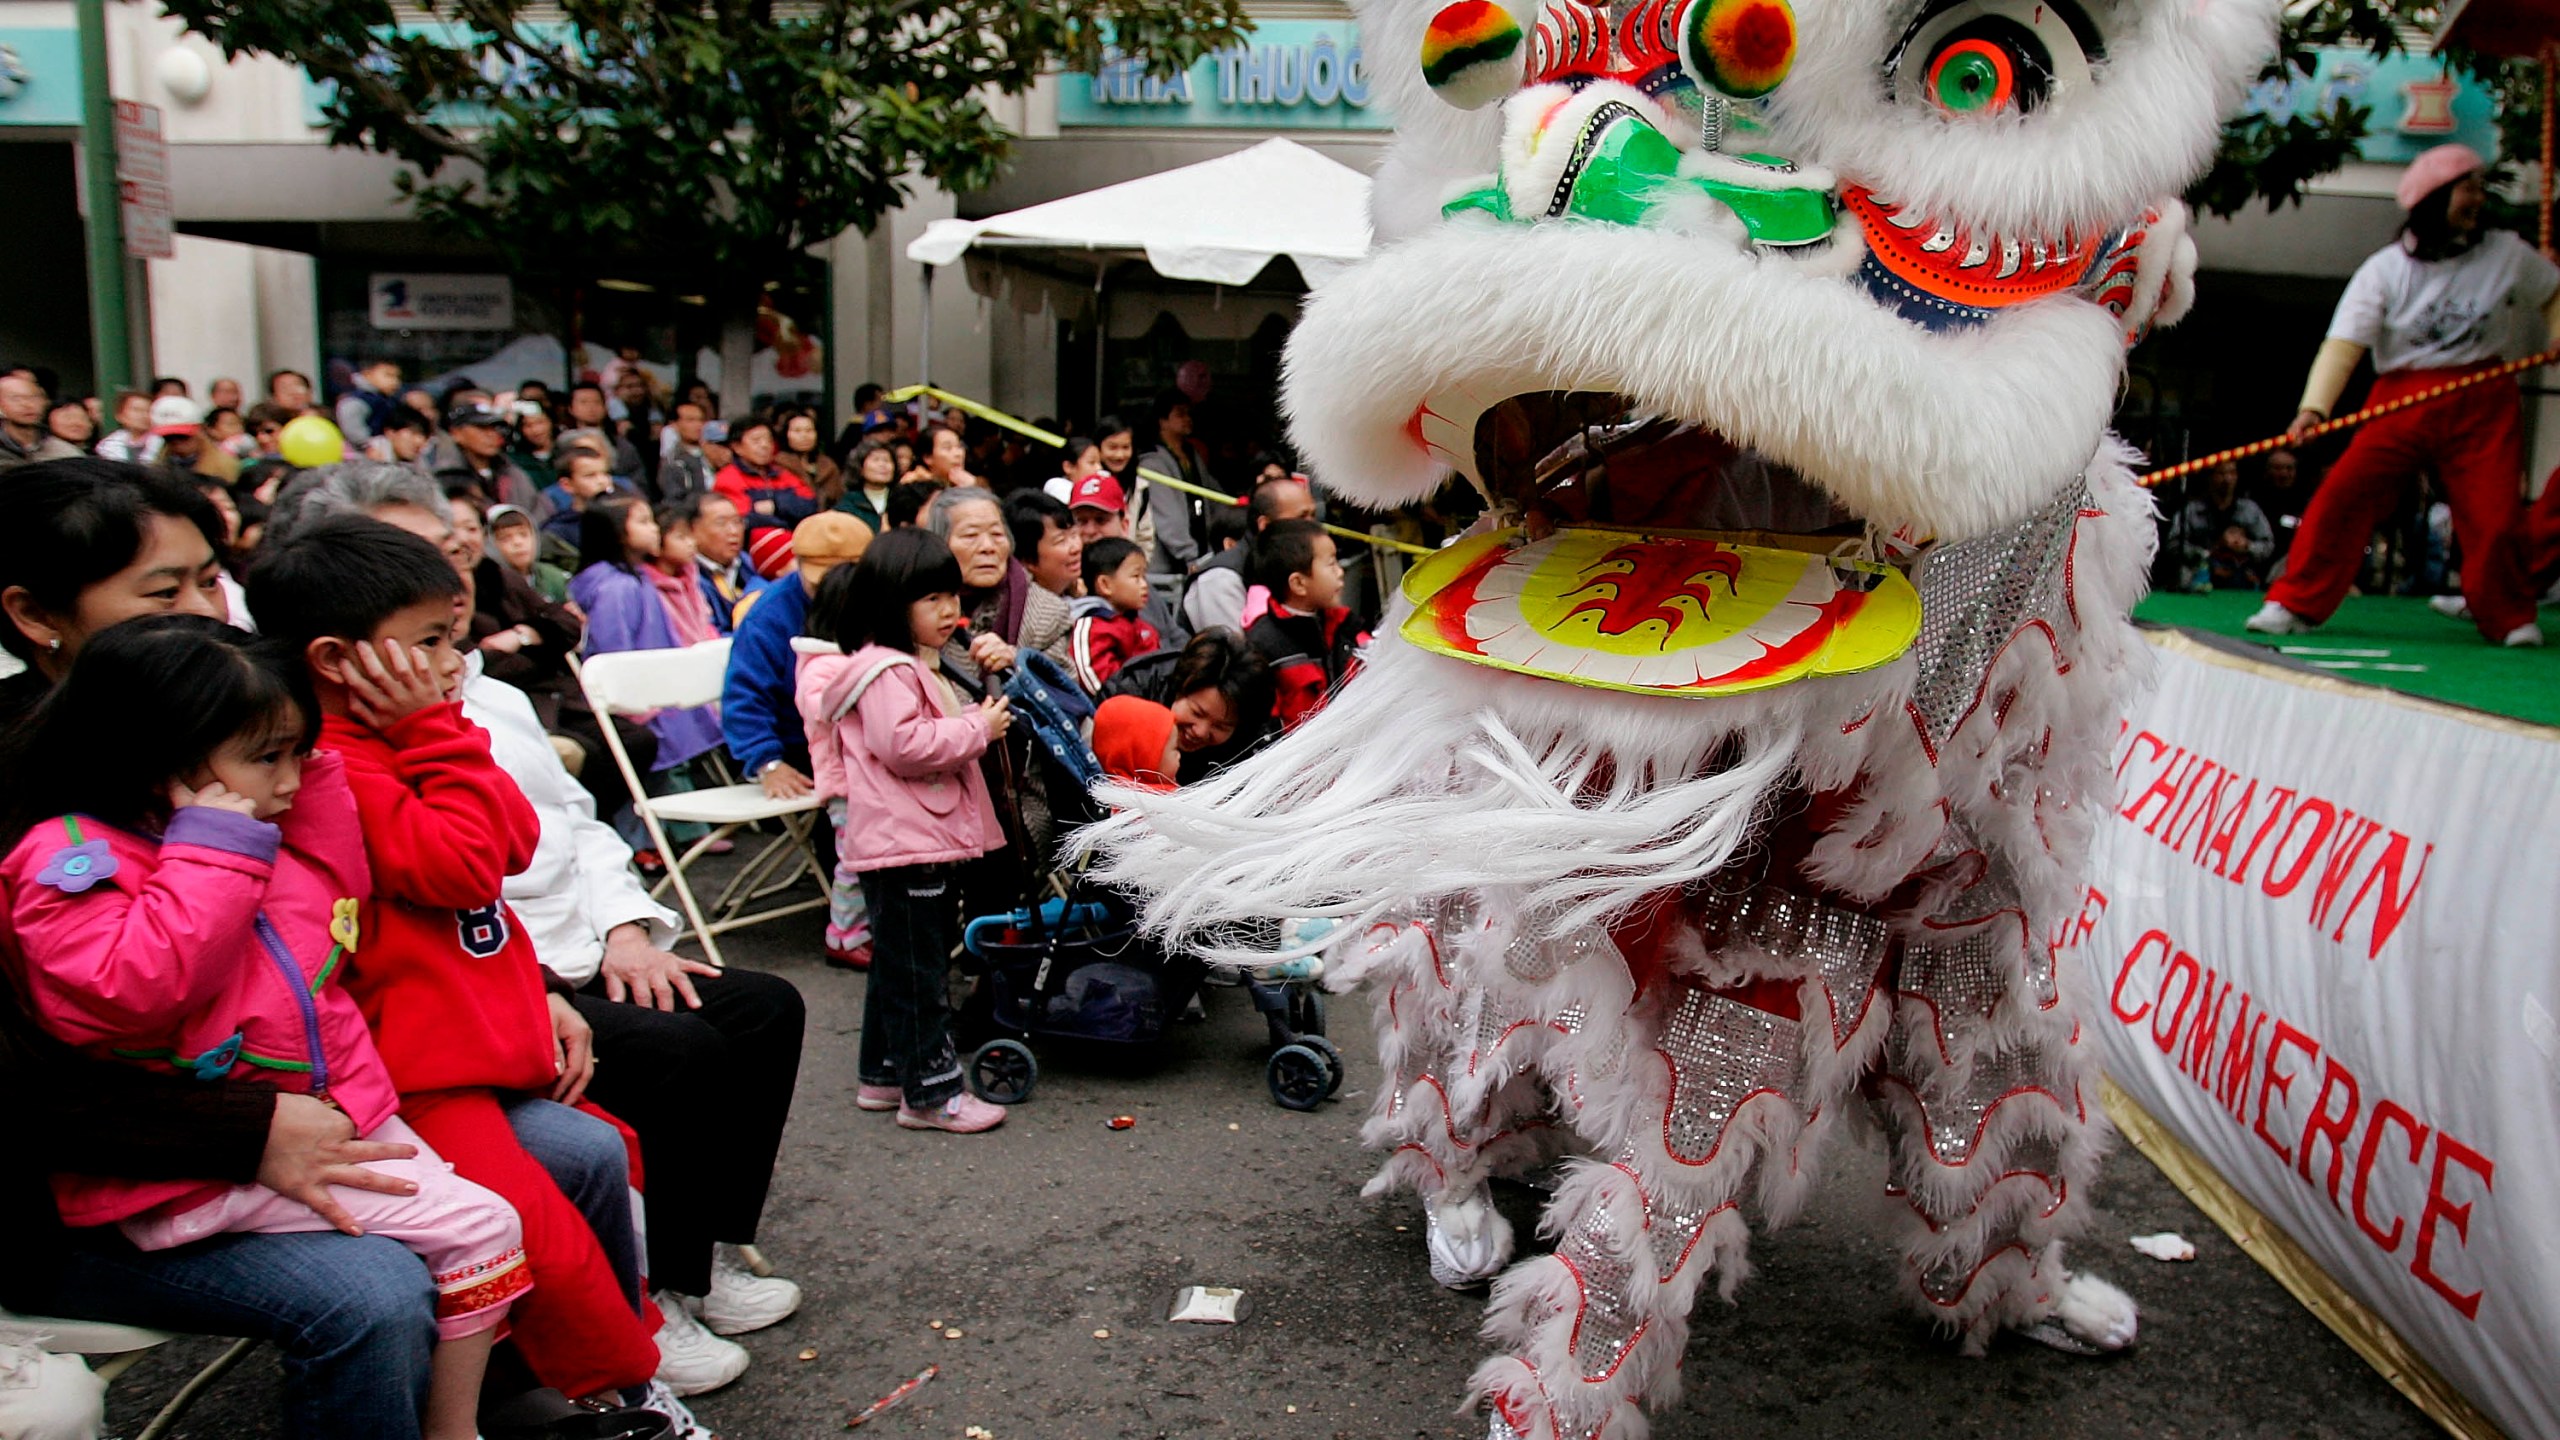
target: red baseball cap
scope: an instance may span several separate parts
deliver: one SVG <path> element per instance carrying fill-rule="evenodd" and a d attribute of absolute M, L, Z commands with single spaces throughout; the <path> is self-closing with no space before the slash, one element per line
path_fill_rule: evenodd
<path fill-rule="evenodd" d="M 1115 477 L 1105 472 L 1092 472 L 1073 483 L 1068 502 L 1071 508 L 1095 508 L 1115 514 L 1122 513 L 1126 507 L 1126 497 L 1122 487 Z"/>

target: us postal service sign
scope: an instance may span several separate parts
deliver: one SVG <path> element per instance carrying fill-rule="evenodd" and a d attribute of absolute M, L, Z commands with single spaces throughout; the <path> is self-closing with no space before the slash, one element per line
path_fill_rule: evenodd
<path fill-rule="evenodd" d="M 2560 904 L 2560 741 L 2540 732 L 2300 681 L 2175 647 L 2161 651 L 2158 689 L 2135 708 L 2116 745 L 2114 819 L 2101 826 L 2090 892 L 2052 943 L 2082 968 L 2110 1074 L 2512 1436 L 2560 1436 Z"/>

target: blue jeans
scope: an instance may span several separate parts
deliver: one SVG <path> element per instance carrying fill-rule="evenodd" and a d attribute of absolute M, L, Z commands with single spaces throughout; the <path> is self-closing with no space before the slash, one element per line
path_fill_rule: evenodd
<path fill-rule="evenodd" d="M 360 1435 L 370 1440 L 417 1440 L 428 1386 L 429 1358 L 436 1342 L 433 1287 L 423 1262 L 401 1243 L 377 1236 L 352 1238 L 336 1232 L 218 1237 L 168 1251 L 138 1252 L 111 1228 L 74 1232 L 56 1297 L 40 1309 L 55 1316 L 272 1341 L 284 1352 L 284 1434 L 291 1440 Z M 618 1276 L 639 1303 L 639 1261 L 629 1202 L 627 1156 L 619 1133 L 602 1121 L 547 1101 L 526 1098 L 506 1103 L 507 1116 L 520 1142 L 588 1218 Z"/>

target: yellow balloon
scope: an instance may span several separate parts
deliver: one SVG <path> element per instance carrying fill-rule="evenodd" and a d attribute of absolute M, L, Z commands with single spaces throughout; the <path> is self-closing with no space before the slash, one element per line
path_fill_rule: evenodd
<path fill-rule="evenodd" d="M 343 434 L 331 420 L 317 415 L 304 415 L 287 423 L 281 432 L 280 449 L 284 460 L 298 468 L 310 468 L 339 462 L 345 458 L 346 448 Z"/>

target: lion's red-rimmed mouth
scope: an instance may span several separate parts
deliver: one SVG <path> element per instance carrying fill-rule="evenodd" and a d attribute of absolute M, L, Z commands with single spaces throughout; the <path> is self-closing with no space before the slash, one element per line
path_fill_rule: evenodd
<path fill-rule="evenodd" d="M 1485 409 L 1473 422 L 1473 473 L 1490 499 L 1548 521 L 1624 528 L 1763 533 L 1819 541 L 1863 534 L 1863 521 L 1791 467 L 1753 448 L 1740 445 L 1710 426 L 1663 416 L 1618 393 L 1547 390 L 1513 395 Z"/>

